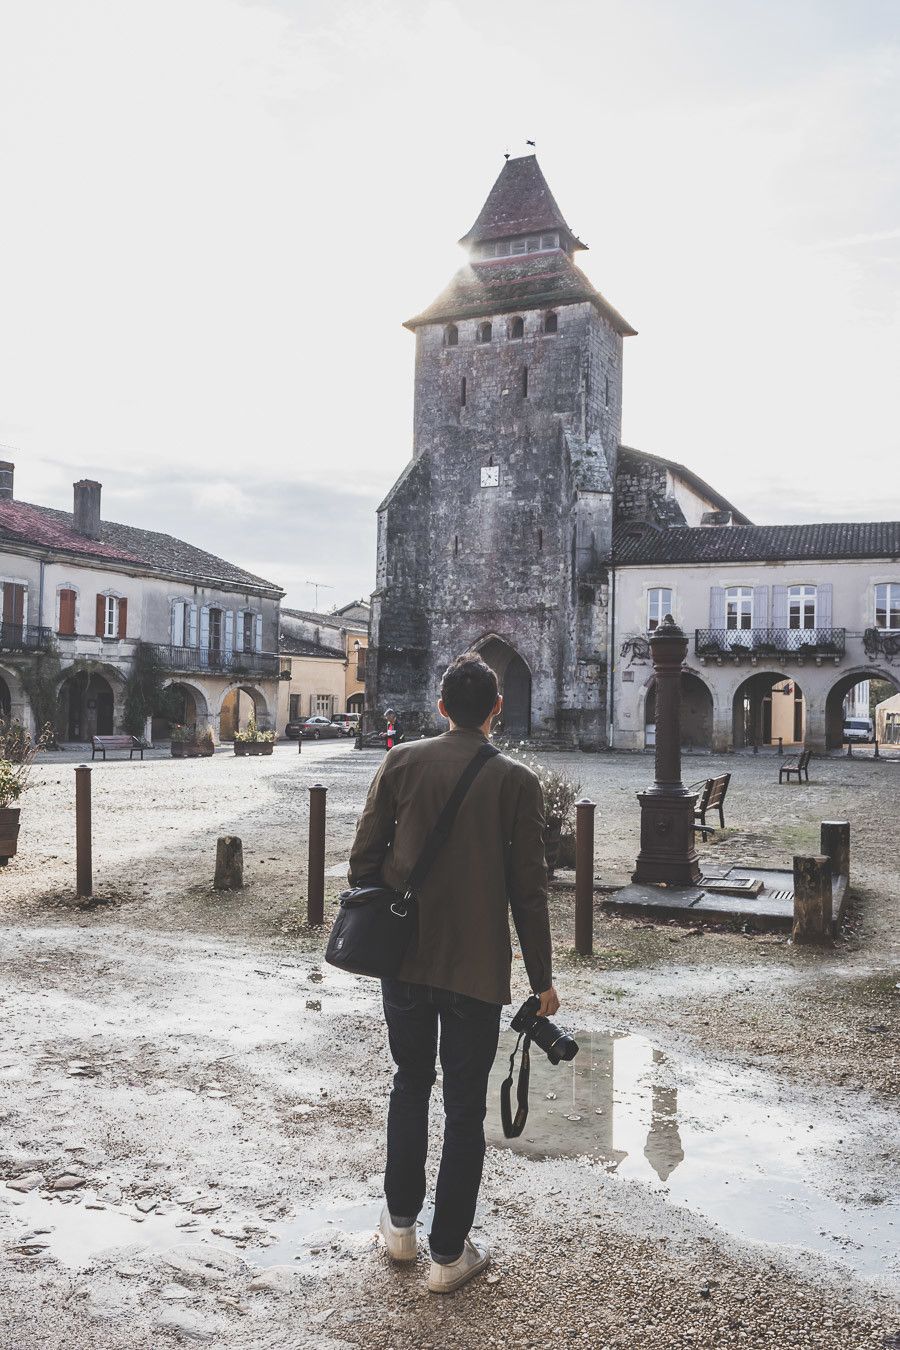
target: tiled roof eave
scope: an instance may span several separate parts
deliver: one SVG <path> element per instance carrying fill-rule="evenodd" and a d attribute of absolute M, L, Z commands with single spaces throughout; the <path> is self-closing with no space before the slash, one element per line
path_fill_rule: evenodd
<path fill-rule="evenodd" d="M 638 332 L 597 292 L 587 290 L 560 295 L 558 291 L 549 289 L 543 292 L 485 302 L 486 298 L 480 298 L 482 303 L 456 304 L 448 303 L 435 309 L 427 310 L 404 322 L 402 326 L 413 333 L 418 327 L 463 319 L 486 317 L 497 314 L 513 313 L 521 309 L 535 309 L 547 307 L 559 308 L 570 304 L 592 303 L 621 336 L 635 336 Z"/>

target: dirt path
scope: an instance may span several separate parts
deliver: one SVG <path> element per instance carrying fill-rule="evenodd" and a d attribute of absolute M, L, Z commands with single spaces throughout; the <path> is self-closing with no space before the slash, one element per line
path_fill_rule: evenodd
<path fill-rule="evenodd" d="M 760 861 L 770 832 L 782 851 L 825 818 L 852 818 L 859 901 L 851 930 L 832 952 L 812 956 L 765 937 L 678 929 L 597 915 L 597 956 L 582 962 L 571 956 L 571 897 L 558 892 L 553 909 L 566 1022 L 583 1046 L 572 1067 L 538 1065 L 522 1148 L 500 1146 L 493 1088 L 481 1223 L 496 1256 L 491 1278 L 442 1303 L 423 1295 L 424 1254 L 414 1271 L 394 1271 L 371 1237 L 379 1206 L 381 1127 L 390 1072 L 374 987 L 320 966 L 321 938 L 302 927 L 305 788 L 315 777 L 329 785 L 329 865 L 341 863 L 375 757 L 332 745 L 280 751 L 271 759 L 107 764 L 94 774 L 98 892 L 110 901 L 88 912 L 71 906 L 71 759 L 39 770 L 43 785 L 28 801 L 21 856 L 1 880 L 4 960 L 0 976 L 0 1177 L 33 1190 L 0 1189 L 0 1345 L 5 1350 L 119 1350 L 199 1343 L 225 1347 L 462 1347 L 573 1344 L 595 1347 L 770 1346 L 883 1347 L 900 1328 L 900 1154 L 897 1131 L 900 960 L 892 935 L 898 895 L 885 826 L 897 818 L 900 772 L 886 765 L 824 765 L 816 789 L 771 806 L 771 764 L 740 760 L 731 819 L 754 823 L 716 846 Z M 634 854 L 633 789 L 647 778 L 646 758 L 571 757 L 607 826 L 598 831 L 598 871 L 614 880 Z M 243 835 L 249 884 L 238 897 L 216 897 L 209 884 L 215 834 L 229 830 Z"/>

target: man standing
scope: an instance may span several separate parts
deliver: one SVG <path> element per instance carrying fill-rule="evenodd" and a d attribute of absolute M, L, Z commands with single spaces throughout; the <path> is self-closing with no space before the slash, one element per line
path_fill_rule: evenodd
<path fill-rule="evenodd" d="M 395 979 L 381 981 L 391 1054 L 397 1066 L 388 1114 L 385 1202 L 380 1225 L 390 1256 L 400 1261 L 416 1260 L 416 1220 L 425 1197 L 429 1102 L 440 1033 L 445 1129 L 429 1242 L 432 1259 L 427 1288 L 436 1293 L 452 1292 L 488 1265 L 488 1248 L 469 1239 L 482 1175 L 487 1086 L 498 1043 L 501 1006 L 510 1002 L 511 953 L 508 914 L 511 909 L 531 987 L 540 997 L 540 1015 L 552 1016 L 560 1004 L 552 983 L 542 791 L 536 776 L 521 764 L 498 754 L 486 761 L 463 800 L 450 835 L 418 891 L 418 934 Z M 378 882 L 402 890 L 429 833 L 468 764 L 484 745 L 502 705 L 494 672 L 473 652 L 458 657 L 444 673 L 438 709 L 450 724 L 444 735 L 399 746 L 385 759 L 371 785 L 350 858 L 350 885 Z"/>

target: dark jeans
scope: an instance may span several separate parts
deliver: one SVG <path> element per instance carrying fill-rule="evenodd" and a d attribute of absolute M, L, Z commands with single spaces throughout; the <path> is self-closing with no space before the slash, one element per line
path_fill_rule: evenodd
<path fill-rule="evenodd" d="M 417 1216 L 425 1197 L 429 1097 L 435 1080 L 439 1025 L 445 1123 L 443 1147 L 436 1188 L 434 1217 L 429 1239 L 432 1253 L 452 1260 L 460 1255 L 473 1221 L 482 1172 L 485 1148 L 483 1127 L 488 1079 L 498 1045 L 501 1006 L 428 986 L 383 979 L 382 992 L 391 1053 L 397 1067 L 388 1113 L 385 1194 L 390 1214 L 400 1217 Z"/>

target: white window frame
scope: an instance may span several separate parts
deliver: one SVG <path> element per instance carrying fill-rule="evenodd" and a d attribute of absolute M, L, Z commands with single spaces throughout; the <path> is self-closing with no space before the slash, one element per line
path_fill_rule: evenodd
<path fill-rule="evenodd" d="M 335 695 L 331 694 L 316 694 L 314 697 L 314 710 L 311 715 L 316 716 L 322 716 L 330 719 L 334 711 Z"/>
<path fill-rule="evenodd" d="M 875 614 L 874 612 L 875 626 L 882 632 L 893 632 L 900 631 L 900 582 L 885 581 L 876 584 L 874 590 Z M 878 622 L 878 616 L 880 608 L 886 621 L 884 624 Z M 884 591 L 884 604 L 879 606 L 879 594 Z M 898 621 L 893 625 L 890 620 L 895 613 Z"/>
<path fill-rule="evenodd" d="M 103 640 L 110 640 L 118 637 L 120 597 L 106 592 L 103 597 L 104 601 L 104 623 Z"/>
<path fill-rule="evenodd" d="M 797 631 L 816 630 L 818 621 L 818 586 L 807 583 L 802 583 L 788 587 L 787 606 L 788 628 Z M 793 611 L 796 604 L 797 610 L 797 621 L 795 624 Z"/>
<path fill-rule="evenodd" d="M 749 586 L 732 586 L 725 588 L 725 625 L 727 631 L 746 631 L 753 628 L 753 588 Z M 734 614 L 729 613 L 732 605 L 734 605 Z M 735 622 L 731 622 L 733 616 Z"/>
<path fill-rule="evenodd" d="M 670 587 L 651 587 L 647 589 L 646 597 L 647 631 L 654 631 L 661 623 L 666 614 L 674 614 L 674 589 Z M 668 603 L 662 603 L 662 596 L 668 596 Z"/>

